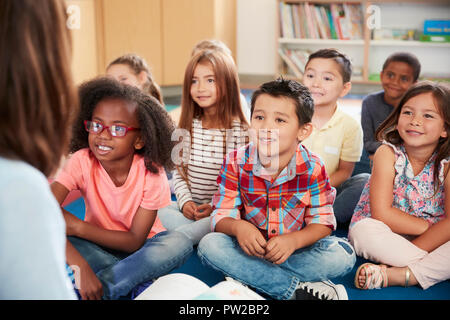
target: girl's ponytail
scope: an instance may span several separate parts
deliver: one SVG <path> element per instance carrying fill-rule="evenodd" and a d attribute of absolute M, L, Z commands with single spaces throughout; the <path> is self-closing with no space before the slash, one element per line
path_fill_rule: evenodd
<path fill-rule="evenodd" d="M 160 87 L 159 86 L 153 79 L 151 74 L 148 71 L 147 73 L 147 78 L 148 80 L 145 86 L 146 90 L 147 88 L 147 93 L 154 97 L 155 98 L 164 106 L 163 98 Z"/>

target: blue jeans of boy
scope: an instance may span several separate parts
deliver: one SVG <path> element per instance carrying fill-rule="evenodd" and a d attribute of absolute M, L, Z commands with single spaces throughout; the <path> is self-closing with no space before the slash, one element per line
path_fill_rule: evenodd
<path fill-rule="evenodd" d="M 117 299 L 128 294 L 135 286 L 143 282 L 148 281 L 168 273 L 173 269 L 178 267 L 183 264 L 192 253 L 193 249 L 192 242 L 184 235 L 175 231 L 165 231 L 159 233 L 147 240 L 142 247 L 133 253 L 129 254 L 123 252 L 111 250 L 101 247 L 94 243 L 80 238 L 69 236 L 68 239 L 88 263 L 102 284 L 103 288 L 103 299 Z"/>
<path fill-rule="evenodd" d="M 319 240 L 311 246 L 296 250 L 286 261 L 279 265 L 257 257 L 247 255 L 240 247 L 235 237 L 232 237 L 222 233 L 214 232 L 206 235 L 200 242 L 197 249 L 202 262 L 223 273 L 275 299 L 282 300 L 291 299 L 299 283 L 307 281 L 309 282 L 320 281 L 342 276 L 351 271 L 356 261 L 356 257 L 353 248 L 346 239 L 333 236 L 328 236 Z"/>

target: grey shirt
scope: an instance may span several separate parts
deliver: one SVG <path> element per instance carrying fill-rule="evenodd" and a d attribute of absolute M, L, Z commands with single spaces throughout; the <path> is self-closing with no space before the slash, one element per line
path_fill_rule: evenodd
<path fill-rule="evenodd" d="M 384 91 L 374 93 L 370 94 L 365 97 L 362 102 L 361 119 L 361 123 L 363 131 L 364 148 L 370 155 L 374 154 L 377 149 L 381 144 L 381 142 L 376 140 L 375 133 L 376 130 L 380 125 L 389 115 L 393 111 L 394 107 L 384 101 Z"/>

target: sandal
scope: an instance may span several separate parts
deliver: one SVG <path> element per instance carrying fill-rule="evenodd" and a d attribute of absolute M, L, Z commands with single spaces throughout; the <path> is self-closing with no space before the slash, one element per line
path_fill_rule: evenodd
<path fill-rule="evenodd" d="M 370 263 L 364 263 L 357 269 L 356 274 L 354 280 L 355 287 L 365 290 L 370 289 L 379 289 L 385 287 L 387 287 L 388 283 L 388 279 L 386 271 L 386 265 L 377 265 Z M 364 269 L 365 273 L 365 282 L 363 286 L 359 286 L 359 277 L 361 269 Z"/>

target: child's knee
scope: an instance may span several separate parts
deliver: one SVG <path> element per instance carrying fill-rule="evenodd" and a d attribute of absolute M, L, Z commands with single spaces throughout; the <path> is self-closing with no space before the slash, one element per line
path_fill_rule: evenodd
<path fill-rule="evenodd" d="M 378 247 L 379 243 L 380 235 L 386 232 L 391 232 L 388 226 L 380 221 L 371 218 L 367 218 L 356 223 L 354 227 L 350 228 L 348 236 L 351 244 L 355 249 L 357 255 L 363 255 L 362 253 L 367 250 L 372 251 L 372 249 Z"/>
<path fill-rule="evenodd" d="M 191 253 L 193 250 L 193 244 L 192 242 L 187 236 L 180 232 L 174 231 L 167 231 L 166 235 L 164 236 L 165 248 L 168 250 L 175 250 L 181 253 Z"/>
<path fill-rule="evenodd" d="M 320 245 L 322 250 L 327 251 L 330 255 L 332 262 L 333 260 L 336 268 L 334 272 L 341 275 L 348 273 L 353 267 L 356 261 L 356 255 L 355 251 L 353 247 L 347 240 L 348 239 L 332 236 L 322 239 Z"/>
<path fill-rule="evenodd" d="M 220 252 L 223 252 L 224 244 L 230 237 L 225 234 L 217 232 L 212 232 L 205 235 L 200 241 L 197 248 L 198 255 L 201 257 L 208 256 L 212 256 L 216 254 L 220 254 Z"/>

